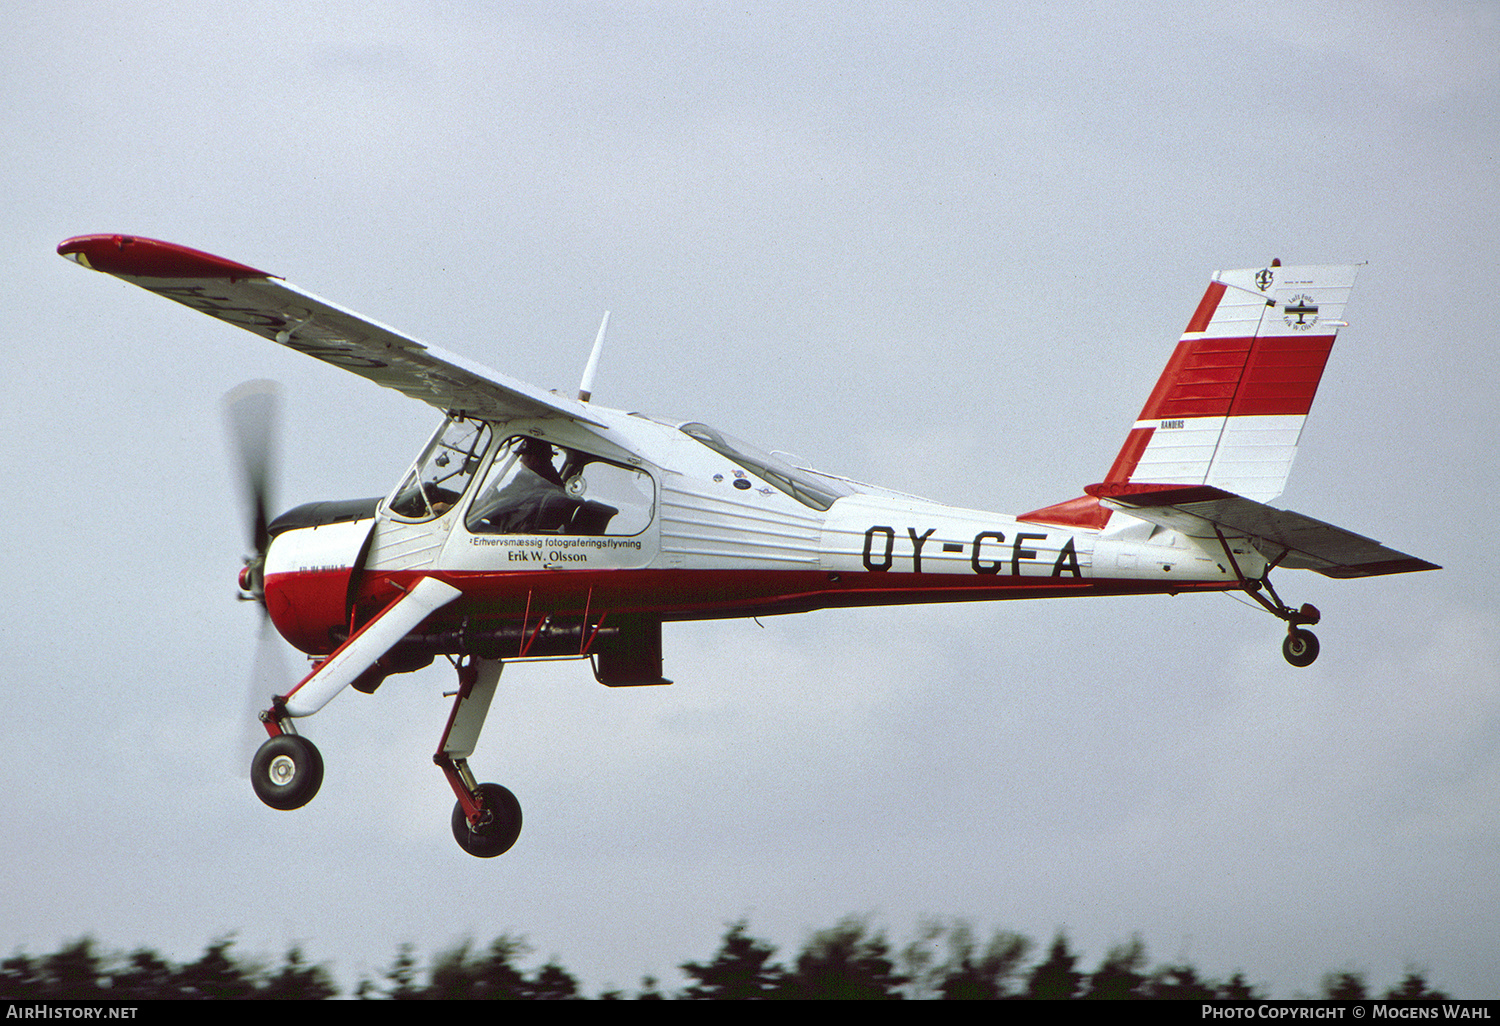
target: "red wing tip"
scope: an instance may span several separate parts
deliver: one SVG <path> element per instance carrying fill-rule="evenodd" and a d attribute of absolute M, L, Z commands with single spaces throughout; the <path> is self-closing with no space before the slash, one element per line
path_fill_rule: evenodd
<path fill-rule="evenodd" d="M 94 234 L 70 238 L 56 247 L 59 255 L 92 269 L 111 274 L 132 277 L 186 279 L 201 278 L 218 278 L 237 279 L 274 277 L 268 273 L 227 259 L 175 244 L 137 236 L 118 234 Z"/>

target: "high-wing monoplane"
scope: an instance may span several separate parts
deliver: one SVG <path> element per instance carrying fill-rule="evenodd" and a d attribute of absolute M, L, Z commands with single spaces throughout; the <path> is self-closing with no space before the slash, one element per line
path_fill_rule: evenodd
<path fill-rule="evenodd" d="M 663 685 L 662 622 L 793 613 L 822 608 L 1073 596 L 1242 591 L 1287 625 L 1283 654 L 1296 667 L 1318 655 L 1316 608 L 1283 603 L 1268 579 L 1274 569 L 1307 569 L 1337 579 L 1437 568 L 1348 531 L 1266 504 L 1281 493 L 1355 279 L 1354 266 L 1269 266 L 1216 273 L 1104 478 L 1078 496 L 1018 515 L 962 509 L 799 466 L 701 422 L 671 423 L 589 402 L 603 325 L 577 399 L 542 390 L 368 320 L 261 270 L 174 244 L 128 235 L 97 234 L 69 239 L 57 251 L 75 261 L 431 404 L 445 418 L 395 488 L 384 498 L 309 503 L 271 517 L 265 501 L 263 444 L 256 428 L 242 429 L 255 549 L 238 576 L 242 595 L 259 601 L 282 636 L 312 659 L 310 672 L 270 699 L 260 718 L 269 737 L 252 760 L 252 787 L 274 809 L 296 809 L 311 801 L 323 779 L 322 755 L 293 727 L 348 687 L 371 693 L 388 677 L 449 659 L 460 683 L 435 758 L 457 797 L 452 832 L 465 852 L 487 858 L 508 851 L 521 832 L 521 807 L 506 787 L 476 783 L 468 764 L 506 661 L 586 658 L 604 686 Z M 252 388 L 234 400 L 231 416 L 256 425 L 261 394 Z"/>

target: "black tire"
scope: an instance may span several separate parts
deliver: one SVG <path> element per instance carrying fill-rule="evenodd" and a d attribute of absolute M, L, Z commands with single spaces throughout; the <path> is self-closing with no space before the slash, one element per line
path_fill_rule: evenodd
<path fill-rule="evenodd" d="M 1312 632 L 1293 628 L 1289 633 L 1283 644 L 1283 654 L 1288 663 L 1297 667 L 1306 667 L 1315 661 L 1320 651 L 1318 639 Z"/>
<path fill-rule="evenodd" d="M 297 735 L 283 734 L 266 741 L 255 754 L 251 767 L 251 782 L 257 796 L 271 808 L 287 811 L 302 807 L 312 800 L 320 788 L 324 774 L 323 760 L 317 748 L 309 741 Z"/>
<path fill-rule="evenodd" d="M 452 829 L 456 841 L 464 851 L 477 858 L 492 858 L 507 852 L 518 839 L 522 826 L 522 812 L 519 802 L 507 788 L 492 782 L 479 785 L 479 796 L 484 807 L 491 815 L 490 821 L 478 831 L 471 831 L 461 803 L 455 803 L 452 819 Z"/>

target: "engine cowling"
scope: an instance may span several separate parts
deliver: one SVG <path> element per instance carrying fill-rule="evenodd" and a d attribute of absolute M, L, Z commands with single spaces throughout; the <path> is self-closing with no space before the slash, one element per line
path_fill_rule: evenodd
<path fill-rule="evenodd" d="M 326 655 L 337 646 L 337 636 L 347 635 L 349 586 L 363 547 L 374 525 L 373 507 L 362 500 L 356 509 L 352 503 L 315 503 L 292 510 L 271 522 L 271 541 L 265 558 L 264 585 L 266 611 L 281 635 L 292 645 L 311 655 Z"/>

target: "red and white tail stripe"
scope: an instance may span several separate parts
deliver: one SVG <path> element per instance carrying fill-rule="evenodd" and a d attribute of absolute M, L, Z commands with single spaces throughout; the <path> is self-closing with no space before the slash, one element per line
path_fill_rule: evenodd
<path fill-rule="evenodd" d="M 1280 267 L 1274 264 L 1266 268 L 1216 272 L 1179 343 L 1112 466 L 1106 482 L 1212 485 L 1264 503 L 1282 493 L 1294 458 L 1300 434 L 1342 318 L 1357 266 Z"/>

